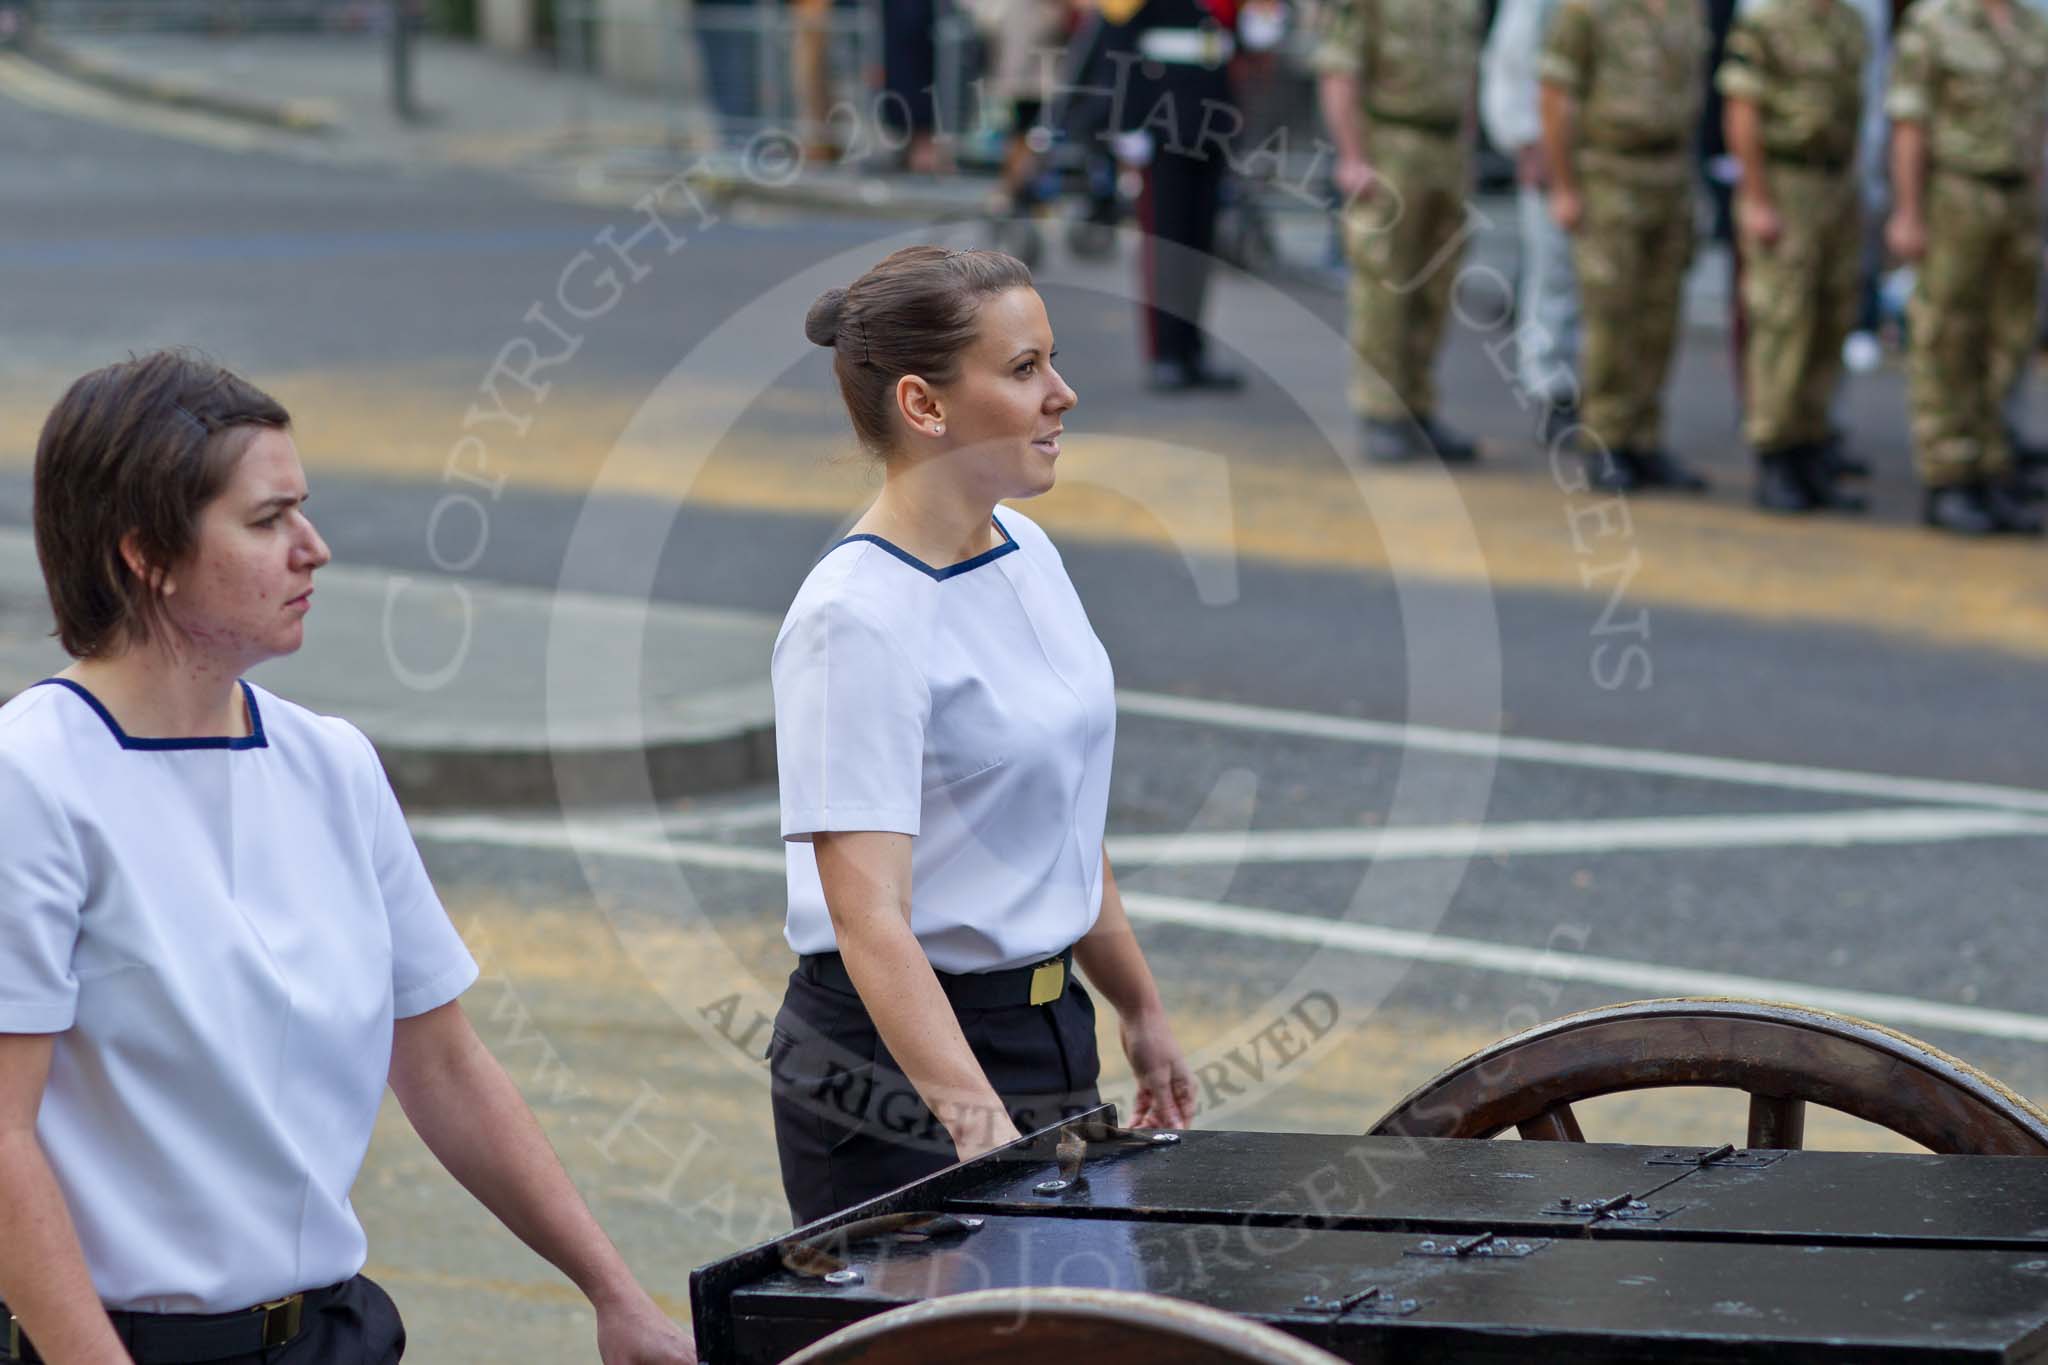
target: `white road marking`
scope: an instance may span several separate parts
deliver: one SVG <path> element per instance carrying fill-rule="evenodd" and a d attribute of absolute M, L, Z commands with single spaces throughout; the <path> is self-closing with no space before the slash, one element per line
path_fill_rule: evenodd
<path fill-rule="evenodd" d="M 2048 1043 L 2048 1018 L 2017 1012 L 1648 963 L 1527 948 L 1304 915 L 1129 891 L 1123 900 L 1133 919 L 1411 961 L 1615 987 L 1636 996 L 1698 995 L 1747 997 L 1796 1003 L 1906 1027 L 1939 1029 L 2003 1039 Z M 566 851 L 779 875 L 785 866 L 781 851 L 659 839 L 583 826 L 574 836 L 566 824 L 483 816 L 416 817 L 412 822 L 416 837 L 431 841 Z"/>
<path fill-rule="evenodd" d="M 780 829 L 781 809 L 779 798 L 769 798 L 764 800 L 717 806 L 706 810 L 678 812 L 665 815 L 661 820 L 662 827 L 676 833 L 729 832 L 757 828 Z"/>
<path fill-rule="evenodd" d="M 740 832 L 752 829 L 779 828 L 781 813 L 779 798 L 708 805 L 701 809 L 669 810 L 654 814 L 617 816 L 605 819 L 608 828 L 648 836 L 663 832 L 675 835 Z"/>
<path fill-rule="evenodd" d="M 781 850 L 665 838 L 649 831 L 623 829 L 610 825 L 476 815 L 416 816 L 409 821 L 416 839 L 569 852 L 582 852 L 647 861 L 670 862 L 723 870 L 783 873 L 786 864 Z"/>
<path fill-rule="evenodd" d="M 1116 863 L 1176 866 L 1290 862 L 1379 861 L 1488 856 L 1663 850 L 1913 844 L 2001 836 L 2048 834 L 2048 819 L 2015 812 L 1938 807 L 1859 810 L 1826 813 L 1712 816 L 1343 829 L 1267 830 L 1113 836 L 1105 842 Z"/>
<path fill-rule="evenodd" d="M 1896 776 L 1583 743 L 1534 739 L 1358 719 L 1310 712 L 1121 690 L 1117 695 L 1120 712 L 1227 728 L 1427 751 L 1839 795 L 1930 804 L 1976 806 L 2048 814 L 2048 791 L 1995 785 Z"/>
<path fill-rule="evenodd" d="M 1246 907 L 1133 892 L 1124 896 L 1126 910 L 1135 919 L 1423 962 L 1617 987 L 1641 998 L 1660 996 L 1728 996 L 1794 1003 L 1901 1026 L 1942 1029 L 1996 1038 L 2048 1043 L 2048 1017 L 1967 1005 L 1954 1005 L 1900 995 L 1823 987 L 1800 982 L 1666 966 L 1659 964 L 1506 945 Z"/>

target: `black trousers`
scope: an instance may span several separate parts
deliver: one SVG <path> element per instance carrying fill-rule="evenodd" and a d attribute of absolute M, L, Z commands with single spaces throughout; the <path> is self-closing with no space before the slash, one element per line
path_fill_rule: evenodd
<path fill-rule="evenodd" d="M 380 1285 L 360 1274 L 341 1286 L 317 1308 L 306 1308 L 298 1335 L 286 1346 L 218 1358 L 212 1365 L 399 1365 L 407 1340 L 397 1307 Z M 120 1327 L 132 1315 L 118 1314 L 113 1317 L 124 1345 L 134 1351 L 135 1338 Z M 150 1365 L 151 1355 L 137 1355 L 139 1365 Z M 0 1351 L 4 1351 L 6 1342 L 0 1339 Z"/>
<path fill-rule="evenodd" d="M 881 7 L 883 85 L 885 96 L 875 108 L 880 123 L 897 135 L 931 132 L 935 126 L 936 48 L 934 30 L 938 17 L 936 0 L 890 0 Z"/>
<path fill-rule="evenodd" d="M 797 1226 L 888 1192 L 954 1164 L 958 1156 L 947 1132 L 897 1068 L 860 998 L 792 974 L 769 1044 L 773 1120 L 784 1188 Z M 1044 1127 L 1099 1104 L 1094 1004 L 1079 981 L 1071 978 L 1062 999 L 1047 1005 L 955 1010 L 976 1059 L 1022 1132 Z"/>
<path fill-rule="evenodd" d="M 1200 366 L 1204 353 L 1203 315 L 1226 165 L 1213 146 L 1203 153 L 1158 146 L 1144 174 L 1144 186 L 1138 208 L 1139 226 L 1144 235 L 1141 259 L 1143 303 L 1140 309 L 1149 359 Z"/>

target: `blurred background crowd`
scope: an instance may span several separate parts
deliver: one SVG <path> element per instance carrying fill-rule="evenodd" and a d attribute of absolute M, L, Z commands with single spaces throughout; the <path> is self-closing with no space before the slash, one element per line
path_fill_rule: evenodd
<path fill-rule="evenodd" d="M 1114 255 L 1121 225 L 1169 248 L 1140 260 L 1141 342 L 1153 390 L 1234 392 L 1242 379 L 1209 359 L 1201 343 L 1208 260 L 1266 273 L 1317 223 L 1317 265 L 1349 278 L 1361 452 L 1371 461 L 1476 460 L 1484 452 L 1439 413 L 1430 375 L 1448 307 L 1440 289 L 1389 288 L 1430 259 L 1448 288 L 1466 197 L 1487 194 L 1519 213 L 1517 367 L 1537 443 L 1584 459 L 1590 484 L 1615 491 L 1697 491 L 1705 480 L 1663 449 L 1658 402 L 1680 274 L 1706 250 L 1731 263 L 1725 300 L 1758 507 L 1778 513 L 1858 510 L 1864 460 L 1825 415 L 1840 374 L 1875 371 L 1892 349 L 1905 358 L 1926 522 L 1970 536 L 2041 529 L 2031 472 L 2048 460 L 2023 427 L 2025 366 L 1997 338 L 1914 352 L 1909 302 L 1934 256 L 1938 289 L 1961 271 L 1983 275 L 1973 302 L 1952 301 L 1946 315 L 1969 319 L 2001 299 L 1997 329 L 2011 332 L 2014 296 L 2038 299 L 2040 155 L 2047 0 L 958 0 L 405 0 L 413 29 L 456 37 L 670 102 L 675 142 L 783 166 L 977 184 L 992 242 L 1034 263 L 1053 245 L 1086 259 Z M 1942 46 L 1946 14 L 1994 14 L 1987 60 L 2022 84 L 2000 117 L 2036 139 L 2021 197 L 2034 201 L 2025 262 L 1983 259 L 1991 239 L 1936 231 L 1919 244 L 1886 240 L 1900 204 L 1940 208 L 1940 175 L 1979 114 L 1918 111 L 1930 186 L 1893 193 L 1900 105 L 1941 87 Z M 1590 86 L 1598 44 L 1684 54 L 1643 96 L 1683 125 L 1678 234 L 1662 267 L 1598 225 L 1617 201 L 1592 180 L 1587 232 L 1557 222 L 1557 151 L 1545 148 L 1546 86 L 1585 106 L 1560 145 L 1567 168 L 1628 117 L 1628 94 Z M 386 0 L 0 0 L 0 37 L 141 23 L 207 32 L 391 29 Z M 1786 249 L 1744 251 L 1743 150 L 1730 144 L 1732 90 L 1756 129 L 1748 209 Z M 1828 174 L 1794 193 L 1797 205 L 1853 239 L 1804 237 L 1764 186 L 1819 158 Z M 1893 57 L 1918 12 L 1934 49 L 1903 96 Z M 1673 274 L 1669 290 L 1599 292 L 1605 262 L 1625 276 Z M 1953 396 L 1977 372 L 1997 377 L 1996 414 Z M 1564 10 L 1586 15 L 1573 58 L 1551 52 Z M 1769 10 L 1833 16 L 1810 36 L 1793 32 Z M 1600 241 L 1589 312 L 1573 262 Z M 1752 305 L 1806 295 L 1815 319 Z M 2037 303 L 2024 342 L 2030 354 L 2045 339 Z M 1441 201 L 1436 228 L 1425 223 L 1423 184 Z M 1843 186 L 1851 196 L 1839 214 L 1816 203 Z M 1756 413 L 1760 400 L 1786 407 L 1782 420 Z"/>

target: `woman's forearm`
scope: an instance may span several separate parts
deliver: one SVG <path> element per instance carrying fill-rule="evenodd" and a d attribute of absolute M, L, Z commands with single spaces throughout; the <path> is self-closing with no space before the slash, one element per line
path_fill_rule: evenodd
<path fill-rule="evenodd" d="M 520 1240 L 559 1269 L 599 1308 L 640 1294 L 638 1284 L 578 1193 L 514 1082 L 479 1039 L 458 1006 L 450 1004 L 419 1018 L 399 1021 L 390 1082 L 416 1132 L 443 1167 Z"/>
<path fill-rule="evenodd" d="M 834 915 L 841 956 L 876 1028 L 898 1068 L 950 1134 L 964 1156 L 1007 1139 L 1014 1132 L 1005 1106 L 976 1059 L 929 961 L 903 916 L 892 907 L 877 906 Z"/>
<path fill-rule="evenodd" d="M 98 1299 L 65 1200 L 32 1128 L 0 1132 L 0 1218 L 0 1296 L 44 1361 L 54 1365 L 126 1365 L 129 1359 Z"/>
<path fill-rule="evenodd" d="M 813 838 L 819 873 L 839 952 L 872 1021 L 900 1071 L 953 1138 L 963 1160 L 1016 1136 L 1007 1110 L 976 1059 L 930 963 L 910 928 L 912 855 L 909 835 L 857 831 L 818 834 Z"/>
<path fill-rule="evenodd" d="M 1107 854 L 1103 858 L 1103 888 L 1101 909 L 1094 925 L 1075 947 L 1075 958 L 1085 977 L 1123 1018 L 1135 1018 L 1163 1011 L 1156 983 L 1125 911 Z"/>

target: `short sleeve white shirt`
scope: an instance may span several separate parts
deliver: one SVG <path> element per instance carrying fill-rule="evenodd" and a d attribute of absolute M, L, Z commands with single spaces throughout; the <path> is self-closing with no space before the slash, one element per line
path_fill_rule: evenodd
<path fill-rule="evenodd" d="M 1102 900 L 1102 849 L 1116 721 L 1111 665 L 1049 538 L 1025 515 L 1004 507 L 995 516 L 1004 543 L 975 559 L 937 570 L 875 537 L 853 537 L 832 548 L 807 576 L 781 627 L 772 661 L 779 779 L 788 886 L 787 942 L 800 955 L 835 951 L 836 941 L 809 837 L 820 831 L 886 831 L 913 835 L 911 928 L 936 969 L 956 973 L 997 970 L 1040 961 L 1072 945 L 1093 926 Z"/>
<path fill-rule="evenodd" d="M 433 890 L 374 751 L 359 731 L 244 684 L 253 733 L 241 739 L 135 740 L 84 690 L 52 680 L 0 706 L 0 1033 L 56 1034 L 36 1131 L 69 1207 L 100 1299 L 115 1310 L 221 1313 L 349 1278 L 363 1267 L 367 1246 L 349 1200 L 388 1078 L 394 1021 L 450 1002 L 476 978 L 476 968 Z"/>

